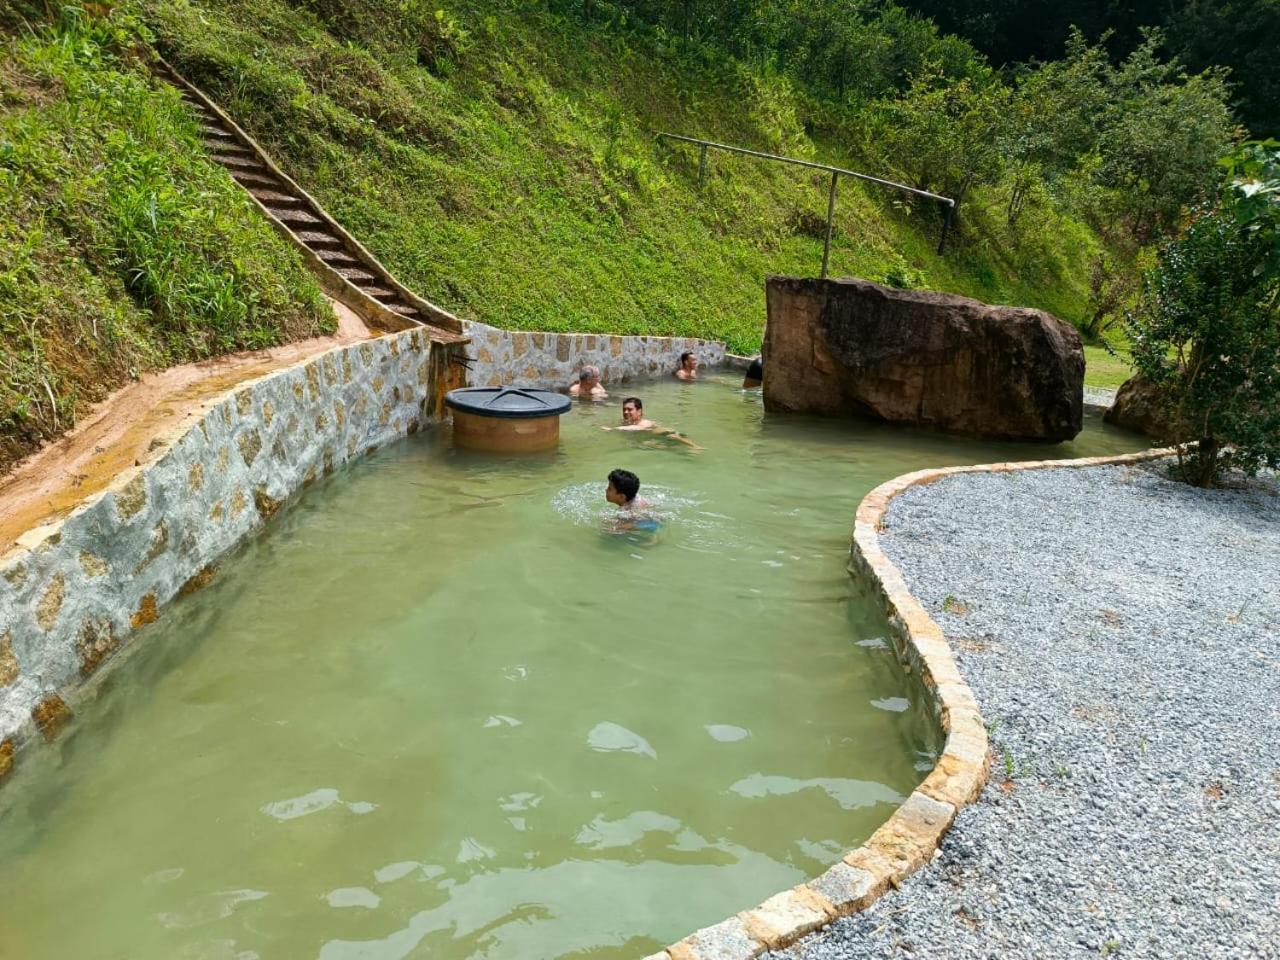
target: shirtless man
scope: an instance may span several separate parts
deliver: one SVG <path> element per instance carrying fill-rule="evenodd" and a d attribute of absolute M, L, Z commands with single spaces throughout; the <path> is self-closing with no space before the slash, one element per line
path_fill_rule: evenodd
<path fill-rule="evenodd" d="M 688 438 L 678 432 L 646 418 L 643 411 L 643 404 L 639 397 L 627 397 L 622 404 L 622 425 L 615 427 L 605 426 L 601 429 L 634 432 L 650 432 L 664 439 L 674 440 L 687 446 L 696 452 L 700 452 L 702 448 Z"/>
<path fill-rule="evenodd" d="M 696 355 L 690 351 L 686 351 L 681 354 L 678 367 L 674 373 L 676 378 L 686 381 L 691 381 L 697 379 L 697 370 L 699 365 L 699 361 Z"/>
<path fill-rule="evenodd" d="M 584 365 L 580 371 L 578 377 L 578 382 L 570 386 L 569 395 L 574 398 L 598 400 L 605 399 L 608 395 L 601 382 L 601 374 L 597 367 L 590 365 Z"/>
<path fill-rule="evenodd" d="M 657 423 L 644 417 L 643 404 L 639 397 L 628 397 L 623 401 L 622 410 L 622 425 L 614 429 L 629 431 L 645 431 L 657 429 Z"/>

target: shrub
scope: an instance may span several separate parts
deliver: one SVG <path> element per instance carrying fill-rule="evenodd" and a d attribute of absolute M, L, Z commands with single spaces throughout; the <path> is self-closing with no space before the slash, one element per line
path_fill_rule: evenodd
<path fill-rule="evenodd" d="M 1196 441 L 1179 444 L 1179 465 L 1184 479 L 1199 486 L 1214 486 L 1224 469 L 1238 469 L 1249 475 L 1280 465 L 1280 272 L 1275 255 L 1274 222 L 1280 215 L 1275 199 L 1280 178 L 1280 150 L 1273 150 L 1271 167 L 1253 168 L 1261 177 L 1230 184 L 1217 204 L 1200 209 L 1180 236 L 1163 246 L 1158 263 L 1145 275 L 1142 296 L 1125 321 L 1137 371 L 1155 384 L 1175 436 Z M 1273 199 L 1260 206 L 1250 201 L 1269 194 Z"/>

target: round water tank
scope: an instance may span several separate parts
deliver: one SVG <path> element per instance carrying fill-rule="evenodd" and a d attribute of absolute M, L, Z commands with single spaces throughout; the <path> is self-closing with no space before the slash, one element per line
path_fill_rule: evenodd
<path fill-rule="evenodd" d="M 508 387 L 474 387 L 451 390 L 445 397 L 445 403 L 453 412 L 453 433 L 455 445 L 466 449 L 496 452 L 531 452 L 555 449 L 559 436 L 559 417 L 571 407 L 568 396 L 545 390 Z"/>

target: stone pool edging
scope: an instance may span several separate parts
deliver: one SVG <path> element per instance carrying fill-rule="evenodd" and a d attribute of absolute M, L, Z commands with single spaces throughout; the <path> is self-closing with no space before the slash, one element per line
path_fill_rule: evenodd
<path fill-rule="evenodd" d="M 945 737 L 944 749 L 933 769 L 907 799 L 871 837 L 820 876 L 774 896 L 719 923 L 697 931 L 645 960 L 748 960 L 789 945 L 840 917 L 862 911 L 934 858 L 959 809 L 973 803 L 981 794 L 989 773 L 988 736 L 976 699 L 958 670 L 945 634 L 907 587 L 904 576 L 880 548 L 879 535 L 893 499 L 910 489 L 963 473 L 1002 473 L 1044 469 L 1124 465 L 1171 456 L 1171 449 L 1154 449 L 1131 454 L 1062 460 L 1020 461 L 925 469 L 905 474 L 877 486 L 862 499 L 856 512 L 850 551 L 849 573 L 861 575 L 880 594 L 888 616 L 894 650 L 907 671 L 921 678 Z"/>
<path fill-rule="evenodd" d="M 602 371 L 602 381 L 606 387 L 636 379 L 673 375 L 681 352 L 693 351 L 705 366 L 719 366 L 725 363 L 726 351 L 724 342 L 693 338 L 597 334 L 535 332 L 500 329 L 474 321 L 464 321 L 464 331 L 472 340 L 467 352 L 473 359 L 470 381 L 473 386 L 511 386 L 563 390 L 576 380 L 578 369 L 587 364 L 597 366 Z"/>
<path fill-rule="evenodd" d="M 447 351 L 419 328 L 332 348 L 293 365 L 236 384 L 152 439 L 148 453 L 64 516 L 26 532 L 0 560 L 0 779 L 13 767 L 16 752 L 39 735 L 52 742 L 71 718 L 72 697 L 137 631 L 159 618 L 171 601 L 198 590 L 214 579 L 221 558 L 271 519 L 287 500 L 342 464 L 416 431 L 435 416 L 437 387 L 446 375 Z"/>

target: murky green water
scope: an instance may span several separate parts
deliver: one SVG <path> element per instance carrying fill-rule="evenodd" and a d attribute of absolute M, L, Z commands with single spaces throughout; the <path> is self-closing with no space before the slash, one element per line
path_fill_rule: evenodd
<path fill-rule="evenodd" d="M 1050 455 L 1089 455 L 1137 449 L 1139 440 L 1092 423 L 1077 443 L 1048 448 L 976 443 L 873 426 L 763 416 L 759 400 L 724 381 L 637 386 L 651 417 L 686 430 L 706 452 L 599 429 L 617 420 L 619 405 L 579 406 L 564 421 L 559 455 L 513 461 L 453 452 L 443 431 L 405 441 L 319 485 L 229 563 L 213 586 L 172 608 L 79 711 L 79 724 L 54 748 L 32 751 L 0 796 L 0 958 L 254 959 L 637 957 L 819 872 L 875 829 L 929 768 L 938 742 L 886 647 L 881 620 L 852 591 L 844 567 L 855 504 L 877 482 L 921 466 Z M 668 519 L 656 538 L 604 533 L 603 477 L 615 465 L 633 468 Z"/>

